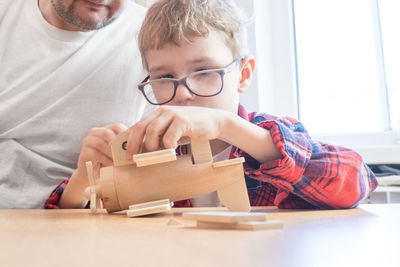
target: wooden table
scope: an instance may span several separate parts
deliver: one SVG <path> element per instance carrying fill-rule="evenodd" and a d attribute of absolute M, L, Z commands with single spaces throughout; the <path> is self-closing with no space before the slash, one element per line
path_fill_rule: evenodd
<path fill-rule="evenodd" d="M 347 266 L 400 266 L 400 204 L 379 204 L 375 205 L 363 205 L 356 209 L 346 210 L 318 211 L 282 210 L 272 207 L 260 209 L 268 213 L 268 219 L 283 220 L 284 229 L 252 231 L 198 229 L 193 227 L 193 222 L 181 220 L 181 209 L 173 209 L 171 214 L 150 217 L 128 218 L 124 215 L 92 214 L 87 210 L 0 210 L 0 266 L 187 266 L 304 266 L 308 267 Z M 172 219 L 185 223 L 184 226 L 171 226 L 166 224 Z"/>

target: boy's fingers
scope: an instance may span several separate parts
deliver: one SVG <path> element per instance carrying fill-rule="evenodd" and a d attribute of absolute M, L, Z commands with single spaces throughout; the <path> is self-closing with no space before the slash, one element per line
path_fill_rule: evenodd
<path fill-rule="evenodd" d="M 127 160 L 131 160 L 132 159 L 132 155 L 139 153 L 141 145 L 142 145 L 148 125 L 158 117 L 160 113 L 160 108 L 159 108 L 148 115 L 132 126 L 128 129 L 129 133 L 129 135 L 127 141 Z"/>
<path fill-rule="evenodd" d="M 147 116 L 131 127 L 129 129 L 129 133 L 127 149 L 127 159 L 131 160 L 132 156 L 140 151 L 140 148 L 143 142 L 145 149 L 152 151 L 159 148 L 163 144 L 160 144 L 160 139 L 169 128 L 171 123 L 176 116 L 176 107 L 162 106 Z M 176 143 L 179 138 L 175 140 L 168 144 L 169 147 L 176 147 Z M 149 124 L 151 126 L 148 130 Z"/>
<path fill-rule="evenodd" d="M 140 121 L 129 128 L 129 134 L 127 140 L 127 160 L 131 160 L 132 159 L 132 155 L 137 154 L 139 151 L 144 138 L 146 129 L 149 122 L 146 120 L 142 120 Z"/>
<path fill-rule="evenodd" d="M 101 164 L 103 166 L 112 166 L 113 164 L 112 158 L 111 160 L 110 158 L 103 154 L 98 154 L 97 158 L 97 162 Z"/>
<path fill-rule="evenodd" d="M 145 139 L 143 143 L 143 151 L 141 152 L 147 151 L 145 152 L 155 151 L 161 145 L 159 144 L 160 138 L 160 134 L 161 134 L 158 129 L 150 128 L 152 129 L 147 128 L 145 134 Z"/>
<path fill-rule="evenodd" d="M 116 135 L 112 129 L 106 127 L 103 127 L 99 128 L 92 128 L 89 132 L 88 138 L 89 137 L 95 137 L 99 138 L 103 140 L 108 144 L 109 143 L 114 139 Z"/>
<path fill-rule="evenodd" d="M 148 125 L 145 132 L 145 137 L 144 146 L 147 151 L 153 151 L 158 149 L 163 146 L 162 141 L 162 137 L 167 129 L 168 129 L 172 120 L 171 114 L 166 113 L 162 113 Z"/>
<path fill-rule="evenodd" d="M 112 130 L 113 131 L 115 135 L 117 135 L 122 132 L 126 131 L 129 128 L 125 126 L 125 125 L 121 123 L 116 123 L 118 124 L 108 125 L 105 127 L 108 128 Z"/>
<path fill-rule="evenodd" d="M 85 162 L 90 160 L 91 161 L 95 164 L 98 163 L 102 164 L 104 166 L 111 166 L 113 163 L 112 159 L 107 156 L 100 151 L 96 149 L 91 147 L 86 150 L 85 155 L 83 159 Z"/>
<path fill-rule="evenodd" d="M 85 145 L 91 149 L 97 151 L 99 152 L 97 153 L 102 153 L 106 155 L 110 158 L 112 157 L 111 150 L 111 149 L 108 142 L 104 139 L 96 136 L 91 136 L 89 139 L 88 137 L 86 141 L 85 139 Z"/>
<path fill-rule="evenodd" d="M 91 157 L 103 164 L 110 163 L 112 164 L 112 156 L 107 154 L 108 153 L 104 153 L 104 150 L 100 150 L 99 148 L 91 148 Z M 106 165 L 109 166 L 110 164 Z"/>
<path fill-rule="evenodd" d="M 180 123 L 175 120 L 169 125 L 169 126 L 163 137 L 163 143 L 166 149 L 167 148 L 176 148 L 178 144 L 178 139 L 179 141 L 184 133 L 184 126 Z"/>
<path fill-rule="evenodd" d="M 89 132 L 88 138 L 97 138 L 101 139 L 105 141 L 107 146 L 103 150 L 108 153 L 106 154 L 111 156 L 111 150 L 108 146 L 114 139 L 118 134 L 124 131 L 128 128 L 124 125 L 119 123 L 120 124 L 107 125 L 109 126 L 102 127 L 98 127 L 92 128 Z"/>

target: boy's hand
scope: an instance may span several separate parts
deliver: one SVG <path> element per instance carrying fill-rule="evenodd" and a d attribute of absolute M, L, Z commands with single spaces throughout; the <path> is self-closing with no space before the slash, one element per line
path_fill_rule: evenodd
<path fill-rule="evenodd" d="M 99 177 L 99 173 L 100 167 L 113 165 L 110 143 L 115 137 L 118 134 L 126 130 L 128 128 L 120 123 L 103 127 L 92 128 L 84 139 L 78 162 L 78 167 L 71 177 L 66 188 L 61 196 L 59 203 L 59 208 L 81 208 L 86 206 L 87 200 L 83 198 L 83 194 L 89 183 L 87 176 L 86 165 L 86 161 L 92 161 L 94 168 L 94 177 L 95 179 Z"/>
<path fill-rule="evenodd" d="M 86 161 L 92 161 L 95 168 L 94 176 L 98 178 L 98 172 L 100 167 L 106 166 L 110 166 L 113 164 L 110 143 L 118 134 L 126 130 L 128 128 L 122 124 L 115 124 L 102 127 L 92 128 L 84 139 L 78 162 L 78 167 L 77 171 L 79 177 L 87 177 L 86 170 Z M 85 180 L 86 184 L 88 182 L 86 178 Z"/>
<path fill-rule="evenodd" d="M 130 133 L 128 139 L 127 153 L 130 160 L 134 154 L 141 152 L 158 150 L 160 147 L 171 148 L 176 148 L 180 139 L 185 136 L 203 140 L 211 140 L 220 137 L 222 129 L 224 128 L 225 118 L 230 113 L 226 111 L 208 108 L 191 106 L 162 106 L 129 128 Z"/>

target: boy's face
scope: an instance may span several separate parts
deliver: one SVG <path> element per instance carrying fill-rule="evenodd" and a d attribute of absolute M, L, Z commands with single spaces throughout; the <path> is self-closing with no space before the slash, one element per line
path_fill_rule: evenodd
<path fill-rule="evenodd" d="M 233 62 L 237 58 L 233 58 L 232 53 L 225 43 L 222 37 L 218 32 L 213 31 L 206 37 L 198 37 L 192 38 L 190 43 L 184 42 L 179 46 L 173 43 L 169 43 L 158 50 L 153 49 L 146 52 L 145 57 L 149 68 L 150 80 L 166 77 L 180 79 L 193 72 L 202 70 L 223 68 Z M 224 85 L 220 94 L 210 97 L 202 97 L 194 95 L 182 84 L 178 86 L 175 97 L 167 105 L 184 106 L 200 106 L 221 109 L 236 113 L 238 108 L 238 103 L 239 99 L 238 95 L 241 76 L 240 67 L 240 61 L 232 71 L 224 75 Z"/>

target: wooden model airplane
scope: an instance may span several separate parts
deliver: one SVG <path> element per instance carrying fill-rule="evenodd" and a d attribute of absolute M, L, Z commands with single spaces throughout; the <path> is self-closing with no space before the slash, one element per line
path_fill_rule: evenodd
<path fill-rule="evenodd" d="M 128 209 L 131 205 L 160 200 L 168 199 L 174 201 L 189 199 L 204 194 L 216 191 L 222 204 L 230 210 L 247 212 L 251 210 L 244 177 L 243 158 L 231 159 L 213 163 L 209 141 L 191 140 L 192 155 L 184 155 L 176 157 L 175 149 L 169 149 L 133 155 L 133 161 L 125 160 L 128 132 L 122 132 L 112 143 L 112 150 L 114 166 L 100 168 L 100 177 L 96 184 L 93 175 L 93 168 L 91 162 L 87 162 L 87 168 L 90 184 L 90 193 L 91 209 L 96 210 L 101 198 L 108 213 Z"/>

